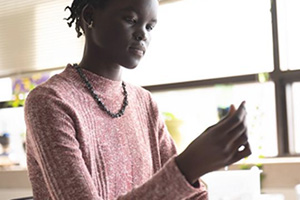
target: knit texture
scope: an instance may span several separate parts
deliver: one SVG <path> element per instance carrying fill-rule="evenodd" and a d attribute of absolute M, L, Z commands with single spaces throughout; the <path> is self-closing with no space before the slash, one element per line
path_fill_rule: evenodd
<path fill-rule="evenodd" d="M 156 104 L 151 97 L 150 93 L 140 87 L 126 83 L 129 104 L 122 117 L 113 119 L 106 113 L 100 109 L 73 66 L 68 65 L 63 72 L 50 78 L 47 82 L 34 89 L 26 99 L 25 110 L 25 115 L 27 130 L 27 161 L 29 177 L 32 185 L 34 199 L 39 200 L 110 200 L 114 199 L 127 200 L 169 200 L 190 199 L 207 200 L 207 193 L 203 184 L 198 188 L 191 186 L 179 170 L 174 160 L 176 149 L 172 140 L 169 135 L 161 118 Z M 83 70 L 94 89 L 109 110 L 117 112 L 122 104 L 123 98 L 121 81 L 112 81 L 84 69 Z"/>

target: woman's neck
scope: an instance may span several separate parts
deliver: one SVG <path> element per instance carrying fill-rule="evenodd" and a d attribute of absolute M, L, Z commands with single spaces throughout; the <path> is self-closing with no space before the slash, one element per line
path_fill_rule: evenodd
<path fill-rule="evenodd" d="M 115 81 L 121 80 L 122 72 L 121 66 L 117 64 L 113 64 L 108 62 L 103 59 L 101 59 L 98 53 L 93 53 L 90 51 L 88 52 L 86 48 L 83 57 L 81 61 L 78 65 L 79 65 L 79 67 L 83 68 L 92 72 L 99 75 L 111 80 L 117 80 Z"/>

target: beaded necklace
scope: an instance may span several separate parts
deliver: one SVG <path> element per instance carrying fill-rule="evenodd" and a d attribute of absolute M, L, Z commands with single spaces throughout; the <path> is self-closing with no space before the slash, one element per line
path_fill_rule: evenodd
<path fill-rule="evenodd" d="M 101 110 L 105 111 L 107 114 L 113 118 L 118 118 L 122 116 L 123 115 L 128 104 L 128 96 L 125 83 L 122 81 L 123 94 L 124 96 L 123 102 L 121 107 L 119 111 L 116 113 L 111 112 L 105 105 L 101 100 L 97 94 L 95 93 L 94 89 L 89 81 L 86 76 L 81 69 L 77 64 L 75 64 L 73 65 L 76 70 L 85 84 L 90 93 L 94 99 L 97 103 Z"/>

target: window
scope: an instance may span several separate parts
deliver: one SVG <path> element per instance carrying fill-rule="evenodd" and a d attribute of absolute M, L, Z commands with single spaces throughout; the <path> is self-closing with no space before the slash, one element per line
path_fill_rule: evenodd
<path fill-rule="evenodd" d="M 138 68 L 125 74 L 129 80 L 141 85 L 152 85 L 205 79 L 257 73 L 273 71 L 272 42 L 272 33 L 270 9 L 270 0 L 231 0 L 227 1 L 221 0 L 204 1 L 194 0 L 185 0 L 174 3 L 163 5 L 160 7 L 157 27 L 153 30 L 152 42 L 145 57 L 140 64 Z"/>
<path fill-rule="evenodd" d="M 179 150 L 183 150 L 192 140 L 209 126 L 218 121 L 217 105 L 229 106 L 233 102 L 237 107 L 241 101 L 246 100 L 247 104 L 248 116 L 249 135 L 253 151 L 253 157 L 271 157 L 279 155 L 278 151 L 276 109 L 276 87 L 269 77 L 275 69 L 273 54 L 272 17 L 270 10 L 271 5 L 269 0 L 231 0 L 227 1 L 217 0 L 204 1 L 194 0 L 187 0 L 164 5 L 160 9 L 158 25 L 154 31 L 153 41 L 146 56 L 137 69 L 129 72 L 125 71 L 125 75 L 129 80 L 145 86 L 152 92 L 157 100 L 162 112 L 170 113 L 181 120 L 180 130 L 182 134 Z M 264 80 L 260 83 L 261 76 Z M 229 90 L 227 85 L 231 85 Z"/>
<path fill-rule="evenodd" d="M 208 127 L 214 124 L 219 120 L 218 109 L 223 108 L 227 108 L 233 103 L 237 108 L 243 100 L 246 100 L 247 118 L 248 132 L 250 143 L 252 147 L 253 154 L 256 158 L 263 156 L 268 157 L 277 155 L 277 138 L 275 112 L 275 102 L 274 85 L 271 81 L 266 83 L 237 84 L 235 85 L 217 85 L 210 87 L 204 87 L 180 90 L 174 90 L 166 92 L 153 92 L 154 97 L 158 103 L 160 110 L 164 113 L 169 113 L 180 121 L 179 132 L 175 134 L 180 134 L 181 140 L 176 141 L 178 146 L 178 150 L 181 151 L 194 139 L 202 133 Z"/>
<path fill-rule="evenodd" d="M 35 8 L 35 36 L 36 48 L 35 66 L 40 68 L 41 65 L 45 68 L 49 68 L 66 66 L 66 64 L 75 62 L 79 62 L 83 52 L 84 46 L 84 37 L 76 38 L 77 34 L 74 29 L 74 25 L 69 29 L 67 25 L 67 21 L 62 20 L 70 15 L 69 11 L 64 12 L 64 8 L 70 4 L 70 1 L 66 1 L 56 0 L 55 2 L 51 1 L 46 1 L 43 3 L 38 4 Z M 46 21 L 41 19 L 52 19 Z"/>
<path fill-rule="evenodd" d="M 163 0 L 160 8 L 158 24 L 153 32 L 153 40 L 147 53 L 137 69 L 133 70 L 124 70 L 124 79 L 144 87 L 152 92 L 166 118 L 175 117 L 182 121 L 180 125 L 180 130 L 184 136 L 180 146 L 181 150 L 194 138 L 206 128 L 219 120 L 217 108 L 226 109 L 231 102 L 237 106 L 244 99 L 247 103 L 249 134 L 255 156 L 287 156 L 300 154 L 300 128 L 297 123 L 300 117 L 300 109 L 296 102 L 299 102 L 300 80 L 300 31 L 299 0 L 226 0 L 191 0 L 173 1 Z M 8 74 L 20 74 L 40 68 L 52 70 L 65 65 L 69 62 L 78 62 L 82 54 L 84 38 L 78 39 L 74 30 L 67 27 L 66 21 L 62 20 L 70 14 L 63 9 L 71 2 L 64 0 L 40 0 L 38 4 L 32 0 L 25 1 L 0 1 L 0 77 L 4 77 Z M 10 100 L 11 83 L 6 79 L 0 79 L 1 88 L 4 81 L 8 88 L 7 92 L 1 91 L 0 100 L 5 101 Z M 23 32 L 16 31 L 16 27 Z"/>
<path fill-rule="evenodd" d="M 300 104 L 299 106 L 300 98 L 300 82 L 296 82 L 292 84 L 292 100 L 291 104 L 292 110 L 291 108 L 292 114 L 292 115 L 290 119 L 289 120 L 291 124 L 289 125 L 290 129 L 289 130 L 291 134 L 290 135 L 291 139 L 290 140 L 291 145 L 290 150 L 294 153 L 300 153 L 300 122 L 299 124 L 300 118 Z"/>
<path fill-rule="evenodd" d="M 73 25 L 72 29 L 68 27 L 67 22 L 63 19 L 69 16 L 70 12 L 63 9 L 71 3 L 69 0 L 41 0 L 37 1 L 29 0 L 27 1 L 0 1 L 0 77 L 13 75 L 30 72 L 37 70 L 47 70 L 55 68 L 61 68 L 67 65 L 66 64 L 80 61 L 83 50 L 84 37 L 78 38 Z"/>
<path fill-rule="evenodd" d="M 157 39 L 156 43 L 173 45 L 169 50 L 155 48 L 156 52 L 148 56 L 143 66 L 136 71 L 141 79 L 130 77 L 131 79 L 144 84 L 146 88 L 153 92 L 163 112 L 171 112 L 177 117 L 183 119 L 194 119 L 194 126 L 189 124 L 189 128 L 195 127 L 196 121 L 201 124 L 196 128 L 202 129 L 210 125 L 218 120 L 216 110 L 218 97 L 214 96 L 219 89 L 216 85 L 232 85 L 230 94 L 220 98 L 227 102 L 229 95 L 232 99 L 236 96 L 243 97 L 243 92 L 250 96 L 245 97 L 247 104 L 250 141 L 254 147 L 254 157 L 265 156 L 270 157 L 296 155 L 300 154 L 300 128 L 297 123 L 300 117 L 298 108 L 300 85 L 300 60 L 298 55 L 300 51 L 299 14 L 300 5 L 297 0 L 263 1 L 234 0 L 222 2 L 217 0 L 205 1 L 194 1 L 190 0 L 166 5 L 160 12 L 166 11 L 166 21 L 160 20 L 160 28 L 164 33 L 162 39 Z M 256 107 L 254 102 L 263 98 L 266 103 Z M 169 51 L 174 52 L 173 56 L 164 61 Z M 179 128 L 186 135 L 188 131 L 184 127 L 184 123 Z M 184 15 L 180 14 L 188 7 L 189 13 Z M 205 105 L 205 115 L 199 112 L 204 108 L 200 105 Z M 192 135 L 186 140 L 190 141 L 197 135 Z M 190 41 L 186 37 L 190 35 L 195 39 Z M 179 53 L 181 50 L 179 44 L 183 44 L 183 53 Z M 175 34 L 177 39 L 170 39 L 173 35 L 169 33 Z M 235 104 L 239 104 L 238 100 L 231 100 Z M 242 34 L 244 36 L 237 37 L 236 33 Z M 147 76 L 142 76 L 143 72 L 147 72 Z M 230 53 L 239 58 L 234 59 Z M 172 27 L 176 27 L 176 30 L 172 32 Z M 205 12 L 206 7 L 211 13 Z M 177 19 L 173 24 L 171 19 Z M 156 82 L 151 82 L 153 76 Z M 204 11 L 199 14 L 195 11 Z M 230 15 L 243 20 L 235 19 Z M 176 40 L 176 45 L 171 42 Z M 209 23 L 203 23 L 204 19 Z M 197 27 L 189 29 L 185 27 Z M 163 12 L 160 17 L 164 18 Z M 182 26 L 184 31 L 180 32 Z M 194 32 L 198 32 L 195 37 Z M 187 47 L 191 43 L 191 48 Z"/>
<path fill-rule="evenodd" d="M 279 36 L 280 52 L 281 70 L 291 70 L 300 69 L 300 58 L 299 54 L 300 50 L 300 11 L 299 13 L 300 7 L 300 0 L 281 0 L 277 1 L 278 5 L 278 20 Z"/>
<path fill-rule="evenodd" d="M 24 144 L 25 138 L 25 130 L 24 111 L 22 107 L 19 107 L 15 108 L 4 108 L 0 109 L 0 137 L 7 133 L 9 140 L 9 148 L 8 146 L 9 157 L 12 162 L 20 164 L 22 167 L 27 165 L 26 164 L 25 148 Z M 0 151 L 1 157 L 4 152 L 2 145 L 1 144 L 0 147 Z"/>
<path fill-rule="evenodd" d="M 0 93 L 0 102 L 4 101 L 8 101 L 12 100 L 12 82 L 11 78 L 1 78 L 0 81 L 1 88 Z"/>

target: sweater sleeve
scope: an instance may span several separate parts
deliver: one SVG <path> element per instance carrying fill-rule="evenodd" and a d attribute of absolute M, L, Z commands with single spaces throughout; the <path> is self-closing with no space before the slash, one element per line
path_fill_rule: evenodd
<path fill-rule="evenodd" d="M 101 199 L 98 195 L 96 188 L 84 162 L 78 141 L 76 139 L 76 133 L 72 111 L 63 101 L 54 94 L 55 92 L 40 88 L 35 88 L 26 100 L 25 109 L 25 118 L 27 129 L 27 137 L 26 141 L 28 145 L 27 159 L 35 159 L 42 172 L 42 179 L 35 171 L 36 167 L 33 162 L 28 162 L 28 169 L 35 199 L 44 199 L 45 191 L 41 191 L 45 188 L 48 192 L 53 200 L 90 199 L 90 200 Z M 45 182 L 46 185 L 43 187 L 39 186 Z"/>
<path fill-rule="evenodd" d="M 193 184 L 197 186 L 193 186 L 188 183 L 184 176 L 179 169 L 175 161 L 175 156 L 177 155 L 176 150 L 175 144 L 174 143 L 164 124 L 161 121 L 160 142 L 160 153 L 161 155 L 162 163 L 167 162 L 167 164 L 171 164 L 175 166 L 172 166 L 177 170 L 173 170 L 173 171 L 175 177 L 176 175 L 182 177 L 178 180 L 182 180 L 177 182 L 181 189 L 189 191 L 189 188 L 192 188 L 193 194 L 190 196 L 183 199 L 196 200 L 207 200 L 208 196 L 207 191 L 205 185 L 200 178 L 196 184 Z"/>
<path fill-rule="evenodd" d="M 194 194 L 189 197 L 186 196 L 186 199 L 193 200 L 207 200 L 208 196 L 207 191 L 205 185 L 200 178 L 196 184 L 194 184 L 198 186 L 194 186 L 190 185 L 180 171 L 174 159 L 177 154 L 176 147 L 172 138 L 171 137 L 161 116 L 159 113 L 157 105 L 154 101 L 153 103 L 154 109 L 154 111 L 158 113 L 159 138 L 160 152 L 161 161 L 164 165 L 167 161 L 169 165 L 171 163 L 176 170 L 172 170 L 175 176 L 177 175 L 181 177 L 181 182 L 177 182 L 183 190 L 187 190 L 187 191 L 191 188 L 193 189 L 193 193 Z"/>
<path fill-rule="evenodd" d="M 86 166 L 82 156 L 79 143 L 76 138 L 76 126 L 75 128 L 76 115 L 75 111 L 71 108 L 60 98 L 56 95 L 54 91 L 49 91 L 41 88 L 35 91 L 27 97 L 25 108 L 25 114 L 27 130 L 27 141 L 32 147 L 28 153 L 33 155 L 42 172 L 42 178 L 45 183 L 45 187 L 53 200 L 102 200 L 101 191 L 97 191 L 92 178 Z M 173 157 L 175 148 L 172 143 L 168 135 L 159 138 L 162 148 L 161 156 L 164 163 L 163 167 L 150 179 L 141 185 L 116 198 L 119 200 L 131 200 L 135 199 L 142 200 L 179 200 L 188 198 L 196 195 L 201 196 L 201 200 L 205 199 L 204 191 L 195 188 L 189 184 L 179 170 Z M 33 191 L 35 199 L 44 199 L 35 188 L 39 184 L 43 184 L 43 182 L 32 181 Z M 30 176 L 35 176 L 32 172 L 28 171 Z M 35 180 L 42 180 L 40 178 Z"/>

